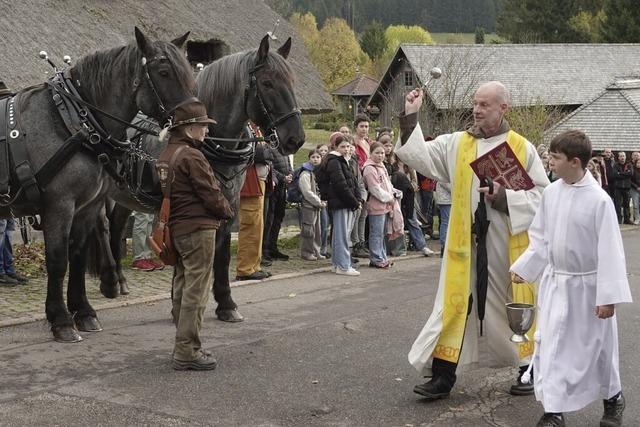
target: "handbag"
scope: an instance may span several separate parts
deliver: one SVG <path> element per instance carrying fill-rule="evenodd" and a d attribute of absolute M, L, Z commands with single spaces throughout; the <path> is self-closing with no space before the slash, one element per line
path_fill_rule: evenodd
<path fill-rule="evenodd" d="M 160 181 L 163 193 L 163 198 L 157 222 L 151 234 L 147 240 L 150 248 L 160 259 L 166 265 L 174 266 L 177 262 L 179 256 L 173 244 L 172 238 L 169 226 L 169 222 L 171 206 L 170 202 L 171 190 L 171 185 L 174 179 L 174 165 L 177 155 L 187 146 L 180 146 L 173 154 L 168 163 L 161 161 L 156 162 L 156 167 Z"/>

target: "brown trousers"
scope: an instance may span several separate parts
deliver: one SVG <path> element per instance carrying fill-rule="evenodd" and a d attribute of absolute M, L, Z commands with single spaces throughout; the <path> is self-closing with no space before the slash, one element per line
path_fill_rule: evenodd
<path fill-rule="evenodd" d="M 247 276 L 261 270 L 260 263 L 262 255 L 262 243 L 264 223 L 263 215 L 265 182 L 260 180 L 259 182 L 263 195 L 257 196 L 245 196 L 240 199 L 238 240 L 237 265 L 237 276 Z"/>
<path fill-rule="evenodd" d="M 174 244 L 179 256 L 178 262 L 175 266 L 172 293 L 172 315 L 177 329 L 173 358 L 182 361 L 189 361 L 197 359 L 201 353 L 200 331 L 206 307 L 212 288 L 213 263 L 215 250 L 216 229 L 205 229 L 174 238 Z"/>

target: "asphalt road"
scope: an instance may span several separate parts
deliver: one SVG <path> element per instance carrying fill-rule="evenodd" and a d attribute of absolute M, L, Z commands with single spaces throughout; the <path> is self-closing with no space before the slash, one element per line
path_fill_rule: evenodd
<path fill-rule="evenodd" d="M 238 287 L 233 292 L 247 320 L 240 324 L 225 324 L 214 319 L 210 308 L 204 326 L 203 343 L 218 357 L 219 368 L 212 372 L 178 372 L 171 370 L 170 361 L 174 329 L 169 320 L 170 301 L 99 311 L 104 332 L 84 335 L 85 340 L 77 344 L 59 344 L 52 341 L 46 324 L 41 322 L 0 329 L 0 426 L 59 426 L 188 425 L 255 426 L 534 426 L 543 410 L 533 397 L 512 397 L 505 392 L 515 377 L 515 369 L 493 366 L 486 352 L 481 365 L 461 374 L 450 399 L 427 403 L 411 392 L 414 385 L 422 380 L 405 359 L 408 350 L 431 310 L 440 264 L 438 257 L 399 261 L 391 271 L 363 270 L 363 276 L 353 279 L 326 273 Z M 640 380 L 638 322 L 640 311 L 636 303 L 619 308 L 621 368 L 627 401 L 625 425 L 640 426 Z M 624 232 L 630 278 L 635 297 L 639 299 L 640 271 L 640 231 Z M 597 426 L 601 413 L 600 401 L 581 411 L 567 416 L 568 426 Z"/>

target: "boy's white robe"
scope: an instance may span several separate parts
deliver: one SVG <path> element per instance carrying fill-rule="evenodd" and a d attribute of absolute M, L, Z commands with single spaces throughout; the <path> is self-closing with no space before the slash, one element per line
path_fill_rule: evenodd
<path fill-rule="evenodd" d="M 527 141 L 527 163 L 523 165 L 535 184 L 533 189 L 526 191 L 506 190 L 509 215 L 493 209 L 490 202 L 487 206 L 487 217 L 491 221 L 486 240 L 489 276 L 485 316 L 483 327 L 489 348 L 497 362 L 506 365 L 528 364 L 528 360 L 519 360 L 516 346 L 508 340 L 513 333 L 507 323 L 505 303 L 510 301 L 509 244 L 509 235 L 526 231 L 536 212 L 544 188 L 549 182 L 540 159 L 534 146 Z M 395 153 L 403 162 L 423 175 L 444 183 L 454 183 L 457 152 L 463 132 L 441 135 L 434 140 L 425 142 L 419 123 L 404 145 L 396 144 Z M 444 301 L 444 275 L 447 263 L 447 251 L 442 263 L 438 288 L 432 313 L 414 343 L 408 355 L 409 362 L 423 375 L 431 376 L 432 355 L 441 333 Z M 475 302 L 465 328 L 464 342 L 458 364 L 458 369 L 478 361 L 478 320 Z M 478 138 L 477 158 L 506 141 L 507 132 L 486 139 Z M 479 200 L 479 180 L 474 174 L 470 190 L 471 208 L 468 214 L 472 219 Z M 475 244 L 472 243 L 472 259 L 470 283 L 470 290 L 476 302 L 475 287 Z M 457 232 L 450 229 L 448 233 Z"/>
<path fill-rule="evenodd" d="M 530 243 L 528 248 L 510 269 L 526 280 L 539 280 L 537 310 L 537 334 L 540 341 L 534 356 L 535 395 L 542 402 L 545 412 L 562 412 L 579 410 L 595 400 L 610 398 L 621 390 L 618 363 L 618 344 L 616 316 L 604 320 L 595 317 L 596 306 L 632 302 L 626 272 L 624 250 L 613 203 L 610 197 L 598 184 L 590 173 L 586 173 L 583 179 L 571 186 L 561 179 L 545 188 L 540 208 L 529 230 Z"/>

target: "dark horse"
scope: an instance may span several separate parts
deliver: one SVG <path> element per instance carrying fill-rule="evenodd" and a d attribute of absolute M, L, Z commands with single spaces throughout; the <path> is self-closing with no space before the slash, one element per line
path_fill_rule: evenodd
<path fill-rule="evenodd" d="M 305 137 L 293 87 L 293 73 L 286 60 L 292 44 L 289 38 L 275 53 L 269 52 L 269 39 L 266 35 L 262 40 L 258 49 L 238 53 L 221 58 L 204 68 L 197 77 L 197 96 L 207 107 L 209 115 L 217 120 L 217 124 L 212 125 L 209 130 L 214 142 L 206 144 L 203 150 L 221 184 L 221 188 L 237 214 L 240 190 L 244 182 L 246 168 L 251 160 L 248 143 L 240 140 L 248 121 L 252 121 L 264 130 L 266 138 L 276 145 L 283 154 L 295 153 L 304 142 Z M 121 242 L 128 217 L 132 210 L 155 213 L 159 205 L 159 200 L 154 204 L 140 204 L 140 198 L 133 198 L 129 191 L 113 191 L 110 196 L 118 203 L 109 214 L 111 251 L 104 250 L 96 254 L 99 258 L 96 262 L 101 281 L 110 280 L 114 277 L 112 268 L 116 267 L 121 289 L 127 289 L 126 281 L 121 268 Z M 216 314 L 220 320 L 242 321 L 232 297 L 229 282 L 229 267 L 231 255 L 230 241 L 232 220 L 222 222 L 216 236 L 213 294 L 217 303 Z M 140 149 L 155 158 L 164 146 L 156 142 L 157 138 L 146 136 L 147 141 L 142 142 Z M 227 138 L 231 141 L 223 141 L 218 138 Z"/>
<path fill-rule="evenodd" d="M 58 112 L 56 102 L 63 98 L 70 102 L 70 96 L 48 84 L 28 88 L 18 93 L 15 104 L 19 125 L 26 137 L 24 142 L 28 160 L 34 172 L 39 171 L 72 138 L 79 148 L 60 162 L 56 171 L 47 182 L 36 182 L 42 194 L 37 207 L 18 192 L 10 205 L 0 204 L 0 217 L 41 214 L 45 245 L 48 284 L 45 311 L 55 339 L 64 342 L 74 342 L 82 340 L 74 326 L 74 321 L 89 325 L 98 324 L 96 314 L 86 297 L 83 279 L 77 280 L 80 273 L 84 276 L 84 241 L 95 225 L 95 220 L 107 194 L 115 184 L 114 176 L 109 173 L 114 160 L 129 148 L 122 141 L 128 124 L 140 110 L 162 122 L 166 119 L 166 112 L 176 104 L 194 95 L 195 83 L 190 66 L 177 46 L 185 43 L 188 33 L 172 43 L 148 40 L 136 27 L 136 43 L 87 55 L 66 71 L 71 89 L 83 103 L 75 104 L 86 109 L 95 119 L 102 132 L 85 134 L 82 130 L 72 134 L 64 115 Z M 66 307 L 63 294 L 63 283 L 68 263 L 70 268 Z M 15 176 L 12 192 L 16 191 Z M 103 152 L 104 156 L 96 156 L 96 152 Z"/>

